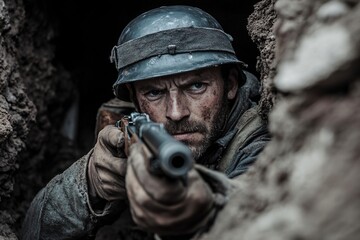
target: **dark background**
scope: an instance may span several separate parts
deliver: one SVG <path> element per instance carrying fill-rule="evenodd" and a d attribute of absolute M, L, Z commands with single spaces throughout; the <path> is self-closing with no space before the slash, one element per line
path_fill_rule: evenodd
<path fill-rule="evenodd" d="M 116 78 L 117 73 L 114 65 L 109 62 L 110 51 L 117 41 L 123 28 L 134 18 L 145 11 L 164 5 L 190 5 L 202 8 L 216 18 L 224 28 L 225 32 L 229 33 L 234 39 L 233 45 L 240 59 L 249 65 L 249 70 L 258 75 L 255 69 L 256 59 L 258 52 L 255 45 L 248 36 L 246 26 L 248 17 L 253 11 L 253 6 L 257 1 L 224 0 L 220 1 L 162 1 L 158 0 L 114 1 L 107 0 L 97 2 L 80 0 L 74 1 L 66 0 L 58 1 L 44 2 L 43 6 L 48 15 L 48 19 L 55 25 L 57 34 L 53 41 L 56 47 L 56 61 L 60 61 L 70 73 L 78 88 L 79 100 L 79 110 L 77 144 L 86 153 L 93 143 L 96 112 L 101 103 L 113 98 L 112 85 Z"/>

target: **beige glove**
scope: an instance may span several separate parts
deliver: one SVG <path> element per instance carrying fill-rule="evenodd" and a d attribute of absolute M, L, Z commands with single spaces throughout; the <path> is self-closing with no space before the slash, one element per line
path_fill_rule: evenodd
<path fill-rule="evenodd" d="M 89 191 L 90 197 L 104 199 L 108 201 L 120 200 L 126 198 L 125 181 L 125 177 L 127 161 L 124 152 L 123 154 L 124 142 L 123 132 L 116 127 L 110 125 L 103 128 L 99 133 L 98 138 L 88 164 L 88 173 Z"/>
<path fill-rule="evenodd" d="M 128 162 L 126 181 L 126 187 L 131 209 L 133 220 L 140 226 L 159 235 L 174 235 L 192 233 L 205 225 L 212 216 L 212 209 L 214 202 L 214 197 L 210 188 L 203 180 L 194 168 L 189 173 L 186 187 L 180 180 L 172 181 L 163 176 L 154 175 L 148 171 L 149 160 L 147 159 L 149 155 L 143 147 L 139 144 L 133 144 L 130 148 Z"/>

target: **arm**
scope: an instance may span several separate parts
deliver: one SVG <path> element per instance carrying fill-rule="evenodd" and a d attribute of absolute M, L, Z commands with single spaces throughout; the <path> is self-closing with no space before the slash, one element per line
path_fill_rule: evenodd
<path fill-rule="evenodd" d="M 22 239 L 29 239 L 33 240 L 40 239 L 79 239 L 90 235 L 95 228 L 97 219 L 103 216 L 96 214 L 89 209 L 86 178 L 86 166 L 90 153 L 76 162 L 61 174 L 55 177 L 37 194 L 28 210 L 23 226 Z"/>
<path fill-rule="evenodd" d="M 120 131 L 114 127 L 107 127 L 100 132 L 97 144 L 88 154 L 76 162 L 65 171 L 51 180 L 37 195 L 32 202 L 25 219 L 22 231 L 23 239 L 82 239 L 95 233 L 96 229 L 107 222 L 111 221 L 126 207 L 123 200 L 127 197 L 125 195 L 124 185 L 120 180 L 124 178 L 122 169 L 126 168 L 126 162 L 110 153 L 117 146 L 120 139 Z M 92 200 L 102 200 L 103 204 L 95 209 L 93 203 L 89 201 L 91 195 Z M 105 179 L 118 179 L 110 189 Z"/>

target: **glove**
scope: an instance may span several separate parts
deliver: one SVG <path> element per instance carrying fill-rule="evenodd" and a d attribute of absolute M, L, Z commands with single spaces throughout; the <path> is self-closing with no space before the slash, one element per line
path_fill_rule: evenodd
<path fill-rule="evenodd" d="M 212 192 L 209 186 L 202 179 L 195 169 L 189 170 L 186 187 L 180 180 L 171 180 L 164 176 L 155 175 L 149 172 L 149 159 L 151 155 L 141 144 L 132 144 L 129 150 L 129 154 L 126 179 L 126 187 L 132 216 L 135 223 L 144 228 L 159 235 L 175 235 L 192 233 L 204 226 L 211 217 L 213 202 L 214 201 Z"/>
<path fill-rule="evenodd" d="M 124 145 L 124 141 L 123 132 L 116 127 L 110 125 L 103 128 L 99 133 L 97 141 L 94 147 L 93 152 L 90 157 L 88 165 L 88 171 L 89 193 L 92 198 L 100 198 L 108 201 L 121 200 L 126 198 L 125 181 L 125 177 L 127 161 L 123 151 Z"/>

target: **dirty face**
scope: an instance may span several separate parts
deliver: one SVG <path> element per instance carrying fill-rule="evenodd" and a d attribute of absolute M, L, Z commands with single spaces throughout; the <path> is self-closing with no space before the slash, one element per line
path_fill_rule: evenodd
<path fill-rule="evenodd" d="M 221 133 L 229 109 L 228 100 L 232 99 L 236 96 L 237 84 L 232 81 L 225 87 L 223 78 L 219 67 L 189 72 L 176 75 L 135 82 L 133 86 L 134 93 L 139 105 L 139 110 L 148 114 L 153 121 L 163 123 L 168 132 L 178 140 L 184 142 L 191 150 L 195 160 L 199 158 L 210 145 Z"/>

